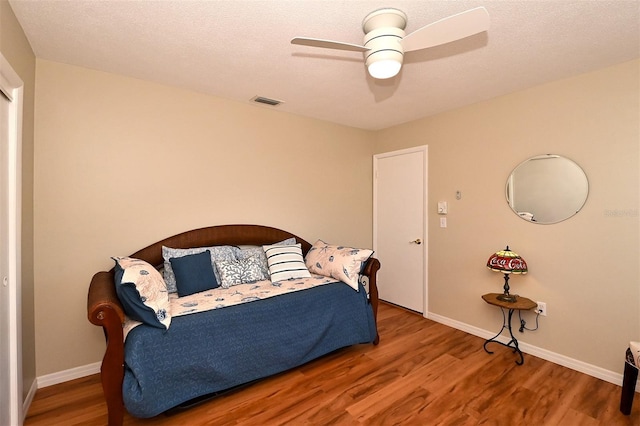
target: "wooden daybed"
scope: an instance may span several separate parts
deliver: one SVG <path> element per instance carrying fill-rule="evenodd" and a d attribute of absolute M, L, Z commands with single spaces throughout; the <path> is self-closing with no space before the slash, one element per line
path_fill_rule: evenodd
<path fill-rule="evenodd" d="M 90 322 L 103 328 L 106 340 L 106 348 L 101 367 L 101 379 L 108 410 L 108 425 L 122 425 L 125 407 L 123 396 L 123 383 L 125 375 L 125 345 L 123 331 L 123 325 L 125 321 L 125 313 L 116 293 L 114 281 L 114 270 L 96 272 L 91 281 L 88 294 L 88 317 Z M 235 246 L 258 246 L 275 243 L 293 237 L 302 247 L 302 251 L 305 255 L 313 245 L 292 233 L 275 228 L 257 225 L 224 225 L 203 228 L 182 233 L 162 240 L 134 253 L 130 257 L 143 260 L 159 268 L 163 266 L 162 246 L 177 248 L 186 248 L 230 245 Z M 371 256 L 363 267 L 362 276 L 368 278 L 368 303 L 373 313 L 374 328 L 377 314 L 378 294 L 376 283 L 376 274 L 380 267 L 379 261 Z M 377 345 L 379 338 L 375 330 L 373 343 Z"/>

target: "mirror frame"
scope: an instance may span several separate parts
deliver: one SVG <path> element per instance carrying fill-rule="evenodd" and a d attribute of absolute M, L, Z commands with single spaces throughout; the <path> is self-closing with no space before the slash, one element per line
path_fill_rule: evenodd
<path fill-rule="evenodd" d="M 555 154 L 544 154 L 531 157 L 518 164 L 508 176 L 505 188 L 506 199 L 509 206 L 516 215 L 526 221 L 537 224 L 552 224 L 561 222 L 572 217 L 580 211 L 586 203 L 589 192 L 589 183 L 585 172 L 577 163 L 566 157 Z M 516 209 L 515 202 L 518 187 L 522 187 L 527 191 L 521 209 Z M 554 160 L 554 162 L 542 163 L 547 160 Z M 558 205 L 562 210 L 558 210 Z"/>

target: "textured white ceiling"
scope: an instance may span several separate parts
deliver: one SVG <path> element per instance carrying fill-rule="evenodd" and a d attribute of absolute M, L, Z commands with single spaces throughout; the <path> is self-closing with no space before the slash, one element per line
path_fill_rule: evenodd
<path fill-rule="evenodd" d="M 536 85 L 601 68 L 640 57 L 640 0 L 487 0 L 483 1 L 385 0 L 216 0 L 202 1 L 180 0 L 147 1 L 83 0 L 54 1 L 40 0 L 9 0 L 38 58 L 45 59 L 182 87 L 246 103 L 257 95 L 283 100 L 285 104 L 275 107 L 260 106 L 365 129 L 380 129 L 495 97 Z M 375 80 L 368 76 L 360 53 L 319 49 L 289 44 L 295 35 L 362 44 L 361 21 L 368 13 L 382 7 L 398 7 L 408 15 L 407 33 L 442 18 L 483 5 L 491 15 L 490 31 L 454 43 L 407 54 L 401 74 L 391 80 Z"/>

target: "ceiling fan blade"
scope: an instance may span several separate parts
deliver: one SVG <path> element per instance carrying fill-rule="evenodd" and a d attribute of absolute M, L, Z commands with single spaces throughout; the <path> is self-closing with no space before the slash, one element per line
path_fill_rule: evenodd
<path fill-rule="evenodd" d="M 405 36 L 402 41 L 402 45 L 405 52 L 423 49 L 455 41 L 488 30 L 490 21 L 487 10 L 483 7 L 479 7 L 447 17 L 419 29 Z"/>
<path fill-rule="evenodd" d="M 371 49 L 364 46 L 348 43 L 319 39 L 299 37 L 296 37 L 291 40 L 291 44 L 302 45 L 308 46 L 341 50 L 350 51 L 364 52 Z"/>

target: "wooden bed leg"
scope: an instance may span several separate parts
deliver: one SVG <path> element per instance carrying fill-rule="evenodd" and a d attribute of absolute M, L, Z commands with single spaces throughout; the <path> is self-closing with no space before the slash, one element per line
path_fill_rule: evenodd
<path fill-rule="evenodd" d="M 124 405 L 119 405 L 113 404 L 111 407 L 108 400 L 107 402 L 108 408 L 108 426 L 123 426 L 124 410 Z"/>
<path fill-rule="evenodd" d="M 124 375 L 124 348 L 123 329 L 124 315 L 113 284 L 113 272 L 99 272 L 92 277 L 88 297 L 88 317 L 90 322 L 103 328 L 106 342 L 106 348 L 101 367 L 101 381 L 108 412 L 108 425 L 113 426 L 122 426 L 124 416 L 124 407 L 122 390 Z"/>
<path fill-rule="evenodd" d="M 377 272 L 381 266 L 379 261 L 374 258 L 370 258 L 366 266 L 365 271 L 369 278 L 369 296 L 372 307 L 377 331 L 377 318 L 379 299 L 378 291 L 377 286 Z M 380 339 L 379 333 L 377 333 L 375 338 L 372 343 L 378 346 Z"/>
<path fill-rule="evenodd" d="M 108 411 L 108 426 L 120 426 L 123 424 L 124 412 L 124 406 L 122 389 L 124 376 L 124 355 L 122 326 L 117 315 L 105 315 L 106 309 L 101 314 L 106 325 L 104 329 L 105 333 L 107 346 L 101 367 L 101 380 Z"/>
<path fill-rule="evenodd" d="M 628 415 L 632 412 L 631 411 L 635 394 L 635 389 L 638 376 L 638 368 L 634 366 L 627 362 L 625 362 L 625 366 L 623 378 L 623 382 L 621 394 L 620 410 L 623 414 Z"/>
<path fill-rule="evenodd" d="M 118 369 L 122 372 L 120 375 L 117 368 L 115 372 L 112 369 L 105 365 L 103 360 L 103 365 L 101 369 L 101 378 L 103 390 L 107 406 L 108 416 L 108 426 L 122 426 L 124 417 L 124 405 L 122 391 L 123 375 L 123 368 Z"/>

